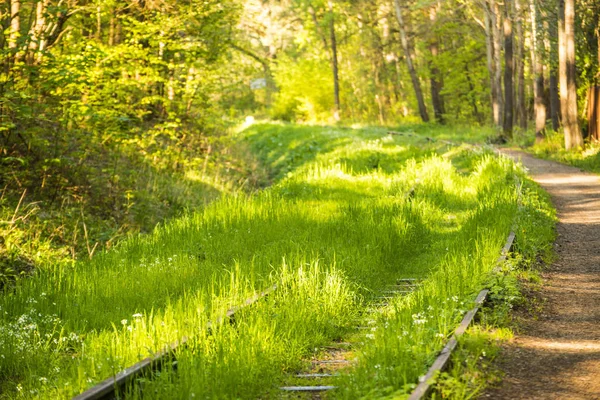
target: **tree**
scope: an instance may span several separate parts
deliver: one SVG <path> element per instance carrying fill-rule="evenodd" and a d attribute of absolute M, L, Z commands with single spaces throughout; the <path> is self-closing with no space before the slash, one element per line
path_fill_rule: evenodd
<path fill-rule="evenodd" d="M 513 33 L 512 28 L 513 8 L 513 4 L 511 0 L 506 0 L 505 5 L 504 32 L 505 54 L 504 60 L 505 60 L 504 86 L 505 90 L 505 98 L 504 115 L 503 132 L 508 139 L 512 138 L 513 130 L 513 101 L 514 97 L 513 76 L 514 67 L 513 48 Z"/>
<path fill-rule="evenodd" d="M 429 62 L 430 82 L 430 87 L 433 109 L 435 118 L 438 123 L 445 123 L 444 115 L 445 113 L 443 99 L 441 93 L 443 89 L 443 84 L 441 74 L 439 69 L 436 65 L 436 59 L 438 56 L 439 48 L 436 30 L 436 24 L 438 9 L 440 7 L 439 3 L 434 5 L 430 8 L 429 13 L 431 24 L 430 40 L 429 47 L 431 58 Z"/>
<path fill-rule="evenodd" d="M 562 118 L 566 149 L 583 147 L 583 138 L 578 123 L 575 62 L 575 0 L 559 0 L 559 76 Z"/>
<path fill-rule="evenodd" d="M 423 94 L 420 83 L 413 61 L 413 55 L 412 48 L 408 40 L 406 26 L 402 12 L 402 8 L 399 0 L 394 0 L 395 13 L 398 24 L 402 47 L 403 48 L 406 62 L 408 68 L 418 105 L 420 116 L 423 122 L 428 122 L 429 118 L 425 104 Z"/>
<path fill-rule="evenodd" d="M 546 109 L 544 101 L 544 87 L 543 62 L 540 51 L 539 38 L 540 33 L 538 29 L 539 21 L 539 10 L 535 5 L 535 0 L 530 0 L 531 34 L 531 42 L 532 48 L 531 53 L 532 59 L 532 63 L 534 67 L 534 112 L 535 128 L 536 142 L 540 142 L 544 137 L 544 132 L 546 121 Z"/>
<path fill-rule="evenodd" d="M 334 119 L 339 122 L 340 118 L 340 113 L 341 109 L 340 102 L 339 74 L 338 65 L 338 57 L 337 42 L 335 26 L 335 14 L 333 8 L 333 1 L 329 0 L 328 2 L 329 16 L 328 14 L 329 22 L 330 39 L 331 47 L 331 51 L 332 69 L 334 84 L 334 102 L 335 106 L 334 113 Z"/>
<path fill-rule="evenodd" d="M 524 9 L 521 4 L 521 0 L 514 0 L 515 12 L 514 16 L 516 35 L 516 49 L 515 64 L 516 96 L 515 115 L 517 123 L 522 130 L 527 130 L 527 116 L 525 100 L 525 71 L 524 58 L 525 42 L 523 25 L 524 13 Z"/>

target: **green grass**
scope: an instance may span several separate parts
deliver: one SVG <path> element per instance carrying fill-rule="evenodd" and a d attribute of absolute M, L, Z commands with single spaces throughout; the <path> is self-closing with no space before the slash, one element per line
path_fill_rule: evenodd
<path fill-rule="evenodd" d="M 35 277 L 20 281 L 14 290 L 0 298 L 0 397 L 68 398 L 186 335 L 191 338 L 188 346 L 179 350 L 177 372 L 163 371 L 158 378 L 144 383 L 143 398 L 254 398 L 278 394 L 277 386 L 320 346 L 348 335 L 367 304 L 388 285 L 403 277 L 424 278 L 422 287 L 410 296 L 399 297 L 375 319 L 373 332 L 365 336 L 358 348 L 359 366 L 341 380 L 342 387 L 332 395 L 351 398 L 405 393 L 423 372 L 487 278 L 517 212 L 517 183 L 523 176 L 510 161 L 471 147 L 455 148 L 417 136 L 389 136 L 384 129 L 345 129 L 280 125 L 253 125 L 235 139 L 254 154 L 269 172 L 270 188 L 256 193 L 225 196 L 198 212 L 170 222 L 146 236 L 135 236 L 86 262 L 38 271 Z M 236 325 L 222 324 L 207 331 L 206 323 L 273 282 L 281 286 L 275 293 L 236 316 Z M 133 388 L 129 397 L 141 396 Z"/>
<path fill-rule="evenodd" d="M 532 145 L 526 150 L 541 158 L 556 161 L 574 166 L 580 169 L 596 173 L 600 173 L 600 146 L 595 143 L 588 143 L 584 149 L 565 150 L 564 145 L 564 136 L 556 132 L 551 132 L 542 143 Z"/>

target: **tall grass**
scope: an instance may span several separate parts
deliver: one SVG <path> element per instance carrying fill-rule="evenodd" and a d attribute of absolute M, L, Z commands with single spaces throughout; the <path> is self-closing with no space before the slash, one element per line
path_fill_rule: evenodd
<path fill-rule="evenodd" d="M 252 151 L 270 172 L 272 187 L 252 195 L 236 194 L 219 199 L 200 212 L 172 221 L 146 236 L 134 236 L 113 249 L 74 266 L 40 271 L 0 299 L 0 397 L 67 398 L 185 336 L 192 339 L 177 353 L 177 372 L 166 370 L 152 380 L 143 383 L 143 391 L 132 388 L 128 397 L 162 398 L 254 398 L 276 394 L 287 373 L 302 368 L 302 360 L 327 343 L 347 335 L 370 300 L 400 277 L 424 278 L 422 288 L 408 297 L 399 297 L 382 314 L 361 347 L 357 373 L 344 378 L 343 388 L 333 395 L 355 397 L 374 389 L 380 394 L 408 387 L 420 374 L 486 278 L 517 212 L 514 164 L 482 151 L 427 142 L 418 137 L 391 137 L 380 131 L 266 125 L 250 127 L 236 139 Z M 207 330 L 207 322 L 218 318 L 226 309 L 277 281 L 280 289 L 236 316 L 234 326 L 224 322 Z"/>

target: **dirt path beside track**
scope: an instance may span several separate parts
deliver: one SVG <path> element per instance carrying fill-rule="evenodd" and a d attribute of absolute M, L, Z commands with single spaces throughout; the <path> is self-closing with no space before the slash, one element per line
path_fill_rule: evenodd
<path fill-rule="evenodd" d="M 535 181 L 548 191 L 558 212 L 559 220 L 557 228 L 558 235 L 555 245 L 558 259 L 544 271 L 541 297 L 544 302 L 540 315 L 525 317 L 521 325 L 522 329 L 503 350 L 498 366 L 506 373 L 498 388 L 488 390 L 480 398 L 487 399 L 600 399 L 600 177 L 559 163 L 537 159 L 527 154 L 512 150 L 502 150 L 505 154 L 522 161 Z"/>

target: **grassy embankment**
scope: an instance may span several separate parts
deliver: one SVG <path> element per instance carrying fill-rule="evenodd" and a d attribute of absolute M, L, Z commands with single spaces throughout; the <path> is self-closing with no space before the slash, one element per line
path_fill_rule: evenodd
<path fill-rule="evenodd" d="M 534 144 L 534 137 L 527 137 L 526 139 L 516 140 L 514 145 L 518 145 L 536 156 L 545 159 L 559 162 L 573 166 L 589 172 L 600 173 L 600 146 L 595 143 L 587 143 L 584 149 L 565 150 L 564 145 L 564 137 L 562 133 L 554 132 L 549 132 L 545 140 L 538 144 Z"/>
<path fill-rule="evenodd" d="M 523 191 L 524 207 L 517 207 L 517 181 L 524 178 L 511 162 L 469 147 L 453 148 L 416 137 L 387 136 L 384 129 L 359 130 L 268 125 L 250 128 L 238 139 L 250 148 L 270 170 L 273 186 L 261 193 L 222 197 L 202 211 L 168 223 L 150 235 L 133 237 L 89 262 L 40 271 L 0 298 L 0 383 L 3 397 L 64 398 L 77 393 L 185 335 L 193 338 L 178 354 L 178 373 L 164 373 L 144 386 L 144 398 L 253 398 L 276 392 L 286 373 L 302 368 L 302 360 L 320 346 L 347 335 L 372 297 L 400 277 L 425 278 L 423 285 L 413 294 L 395 299 L 372 323 L 373 329 L 358 346 L 358 368 L 340 380 L 341 388 L 332 395 L 353 398 L 362 395 L 373 397 L 406 392 L 424 371 L 488 277 L 516 214 L 518 218 L 518 250 L 531 259 L 547 243 L 551 216 L 537 207 L 539 192 L 528 183 Z M 207 333 L 204 325 L 232 305 L 277 281 L 280 288 L 273 295 L 241 314 L 234 328 L 227 323 Z"/>

